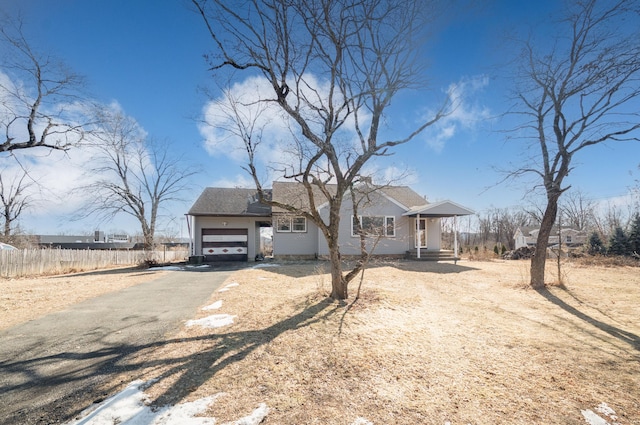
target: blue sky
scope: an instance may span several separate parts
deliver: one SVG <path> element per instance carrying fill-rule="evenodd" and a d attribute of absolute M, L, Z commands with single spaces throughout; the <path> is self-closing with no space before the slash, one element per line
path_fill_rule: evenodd
<path fill-rule="evenodd" d="M 10 11 L 21 10 L 25 20 L 27 36 L 38 50 L 53 53 L 78 73 L 87 77 L 89 95 L 103 103 L 116 102 L 154 138 L 169 141 L 176 154 L 184 154 L 192 166 L 200 170 L 183 205 L 173 205 L 164 218 L 165 223 L 176 223 L 205 186 L 242 184 L 248 177 L 237 162 L 222 153 L 211 154 L 206 148 L 197 124 L 207 100 L 198 87 L 213 85 L 203 57 L 211 45 L 205 26 L 185 0 L 138 1 L 126 0 L 93 1 L 79 0 L 5 0 L 0 7 Z M 412 173 L 404 182 L 431 201 L 449 199 L 481 212 L 493 207 L 511 207 L 523 204 L 526 191 L 525 183 L 497 184 L 504 176 L 495 170 L 518 162 L 518 155 L 523 155 L 523 145 L 507 141 L 501 130 L 509 127 L 509 122 L 498 118 L 508 107 L 507 90 L 509 79 L 505 67 L 512 46 L 503 37 L 509 30 L 522 30 L 545 20 L 558 5 L 554 0 L 527 2 L 502 0 L 474 3 L 462 13 L 443 20 L 426 50 L 428 89 L 403 93 L 394 101 L 386 132 L 407 131 L 413 117 L 437 105 L 452 83 L 464 89 L 464 104 L 450 120 L 395 150 L 395 155 L 375 164 L 380 170 L 407 169 Z M 639 177 L 640 143 L 594 147 L 575 157 L 577 167 L 567 181 L 594 199 L 610 199 L 625 194 Z M 90 221 L 69 223 L 63 205 L 48 204 L 31 211 L 21 222 L 23 228 L 39 233 L 53 233 L 57 231 L 92 230 L 96 225 Z M 120 220 L 100 225 L 105 230 L 123 230 L 136 233 L 135 222 Z"/>

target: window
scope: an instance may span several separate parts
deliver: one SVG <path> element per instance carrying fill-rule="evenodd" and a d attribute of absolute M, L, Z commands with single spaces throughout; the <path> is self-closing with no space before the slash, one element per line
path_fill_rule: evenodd
<path fill-rule="evenodd" d="M 386 216 L 385 219 L 385 233 L 387 237 L 395 237 L 395 217 L 393 216 Z"/>
<path fill-rule="evenodd" d="M 306 232 L 306 218 L 304 217 L 294 217 L 292 220 L 292 231 L 295 232 Z"/>
<path fill-rule="evenodd" d="M 278 217 L 276 223 L 276 232 L 295 232 L 302 233 L 307 231 L 306 226 L 306 217 Z"/>
<path fill-rule="evenodd" d="M 395 237 L 395 216 L 359 216 L 360 224 L 363 232 L 368 235 L 384 236 L 389 237 Z M 358 236 L 358 224 L 354 217 L 351 215 L 352 225 L 352 237 Z"/>
<path fill-rule="evenodd" d="M 566 238 L 566 243 L 572 243 L 572 239 L 571 235 L 567 235 Z"/>
<path fill-rule="evenodd" d="M 291 218 L 289 217 L 279 217 L 277 218 L 277 222 L 276 231 L 279 232 L 291 232 Z"/>

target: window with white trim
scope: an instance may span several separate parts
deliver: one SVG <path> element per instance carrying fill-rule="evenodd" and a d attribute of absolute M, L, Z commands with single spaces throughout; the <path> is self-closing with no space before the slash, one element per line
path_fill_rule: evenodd
<path fill-rule="evenodd" d="M 385 216 L 385 236 L 390 237 L 395 237 L 395 217 L 393 216 Z"/>
<path fill-rule="evenodd" d="M 277 220 L 276 231 L 279 232 L 291 232 L 291 218 L 289 217 L 278 217 Z"/>
<path fill-rule="evenodd" d="M 278 217 L 276 221 L 276 232 L 284 233 L 293 232 L 299 233 L 303 233 L 307 231 L 306 222 L 306 217 Z"/>
<path fill-rule="evenodd" d="M 292 220 L 292 232 L 306 232 L 306 218 L 304 217 L 293 217 Z"/>
<path fill-rule="evenodd" d="M 396 234 L 395 229 L 395 216 L 358 216 L 362 230 L 367 235 L 376 236 L 395 237 Z M 355 237 L 359 235 L 357 221 L 354 216 L 351 216 L 352 225 L 351 228 L 351 236 Z"/>

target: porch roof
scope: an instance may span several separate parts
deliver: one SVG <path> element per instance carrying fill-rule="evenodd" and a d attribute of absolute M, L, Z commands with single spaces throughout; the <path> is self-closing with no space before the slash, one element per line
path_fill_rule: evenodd
<path fill-rule="evenodd" d="M 448 200 L 437 202 L 415 207 L 413 207 L 403 214 L 403 216 L 417 217 L 418 213 L 421 217 L 448 217 L 472 215 L 476 213 L 473 210 Z"/>

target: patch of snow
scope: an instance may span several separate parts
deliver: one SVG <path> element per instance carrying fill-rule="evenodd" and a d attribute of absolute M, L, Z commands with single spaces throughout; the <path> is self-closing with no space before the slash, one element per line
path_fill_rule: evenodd
<path fill-rule="evenodd" d="M 596 414 L 592 411 L 587 409 L 588 410 L 581 410 L 581 412 L 586 421 L 588 425 L 610 425 L 607 421 Z"/>
<path fill-rule="evenodd" d="M 203 311 L 214 310 L 218 309 L 222 307 L 222 300 L 219 300 L 209 305 L 202 308 Z"/>
<path fill-rule="evenodd" d="M 210 404 L 223 393 L 174 406 L 166 406 L 153 410 L 147 404 L 149 399 L 143 391 L 152 381 L 145 382 L 138 380 L 133 382 L 122 391 L 106 400 L 96 407 L 90 408 L 81 413 L 81 417 L 66 425 L 111 425 L 115 424 L 128 425 L 215 425 L 215 418 L 193 417 L 205 411 Z"/>
<path fill-rule="evenodd" d="M 610 407 L 606 403 L 602 402 L 594 409 L 598 412 L 614 422 L 610 423 L 605 419 L 598 415 L 590 409 L 580 410 L 588 425 L 621 425 L 616 421 L 618 418 L 615 411 Z"/>
<path fill-rule="evenodd" d="M 251 415 L 245 417 L 233 422 L 229 422 L 222 425 L 258 425 L 265 419 L 268 414 L 269 410 L 265 403 L 261 403 L 258 408 L 253 411 Z"/>
<path fill-rule="evenodd" d="M 234 287 L 240 286 L 239 285 L 239 283 L 235 282 L 233 282 L 226 285 L 217 292 L 225 292 Z"/>
<path fill-rule="evenodd" d="M 178 271 L 182 270 L 182 268 L 178 266 L 161 266 L 159 267 L 152 267 L 148 269 L 151 271 L 161 271 L 165 270 L 174 271 Z"/>
<path fill-rule="evenodd" d="M 607 416 L 614 421 L 618 419 L 616 414 L 614 410 L 607 405 L 606 403 L 602 402 L 594 409 L 598 412 Z"/>
<path fill-rule="evenodd" d="M 280 267 L 280 265 L 275 263 L 261 263 L 252 267 L 252 269 L 268 268 L 273 267 Z"/>
<path fill-rule="evenodd" d="M 227 326 L 233 324 L 234 318 L 237 317 L 227 314 L 219 314 L 206 317 L 201 319 L 189 320 L 186 322 L 186 326 L 200 326 L 208 328 L 217 328 Z"/>

